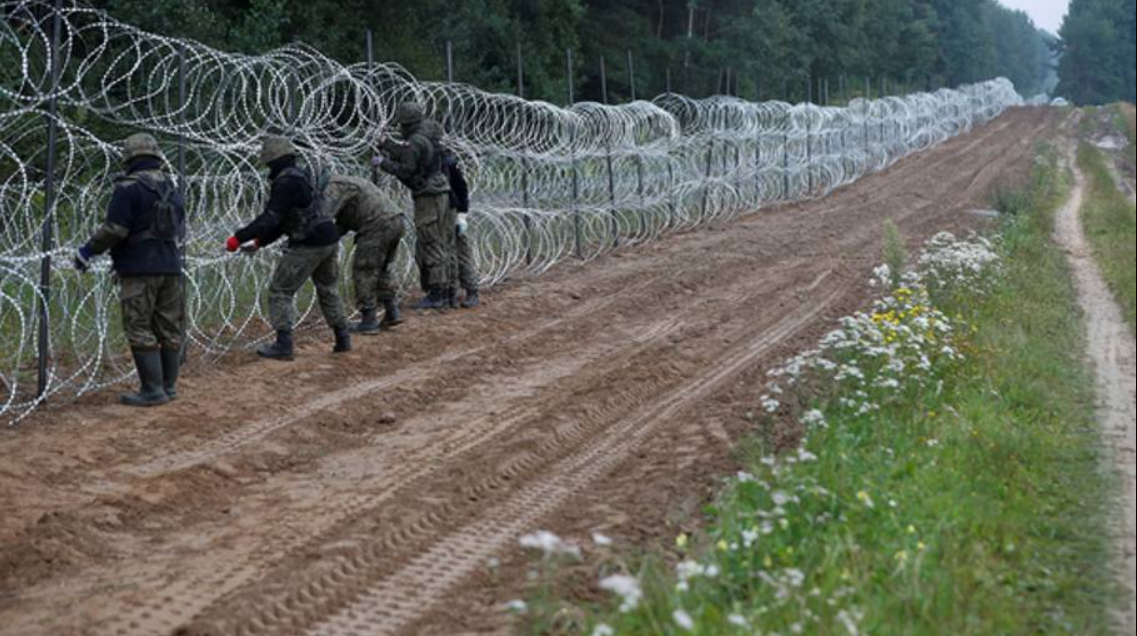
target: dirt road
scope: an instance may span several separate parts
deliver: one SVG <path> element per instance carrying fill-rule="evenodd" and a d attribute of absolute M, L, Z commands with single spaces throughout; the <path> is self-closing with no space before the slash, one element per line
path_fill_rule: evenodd
<path fill-rule="evenodd" d="M 0 618 L 4 636 L 77 635 L 151 636 L 174 633 L 239 635 L 458 634 L 502 631 L 501 604 L 522 589 L 525 571 L 513 557 L 518 536 L 542 527 L 577 540 L 597 529 L 625 544 L 645 545 L 691 526 L 717 479 L 733 470 L 733 442 L 747 431 L 760 378 L 771 365 L 809 344 L 870 295 L 863 282 L 879 258 L 883 221 L 892 218 L 915 243 L 937 232 L 979 222 L 965 211 L 983 203 L 993 183 L 1026 173 L 1037 141 L 1057 122 L 1051 111 L 1023 109 L 820 202 L 763 211 L 734 223 L 627 250 L 586 267 L 564 266 L 537 280 L 509 283 L 480 311 L 415 319 L 393 336 L 364 340 L 353 354 L 332 358 L 328 343 L 304 346 L 295 365 L 260 363 L 244 354 L 184 383 L 183 399 L 169 408 L 140 413 L 117 406 L 113 394 L 95 396 L 65 410 L 47 411 L 0 437 Z"/>
<path fill-rule="evenodd" d="M 1075 173 L 1075 187 L 1071 198 L 1059 213 L 1056 224 L 1057 240 L 1067 253 L 1077 285 L 1079 302 L 1086 316 L 1089 358 L 1096 373 L 1100 418 L 1108 446 L 1107 456 L 1120 476 L 1122 489 L 1113 535 L 1117 537 L 1119 558 L 1115 568 L 1120 585 L 1127 591 L 1127 606 L 1118 610 L 1119 634 L 1133 634 L 1137 612 L 1137 527 L 1137 466 L 1134 459 L 1137 446 L 1137 346 L 1127 323 L 1094 258 L 1081 221 L 1081 213 L 1086 185 L 1085 175 L 1079 170 L 1071 147 L 1068 160 Z"/>

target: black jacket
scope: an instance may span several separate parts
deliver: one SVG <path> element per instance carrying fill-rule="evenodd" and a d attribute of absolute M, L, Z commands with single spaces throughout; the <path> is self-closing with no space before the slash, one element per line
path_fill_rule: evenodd
<path fill-rule="evenodd" d="M 257 239 L 261 246 L 268 246 L 287 234 L 299 220 L 298 212 L 311 205 L 314 195 L 312 180 L 307 171 L 301 171 L 302 176 L 295 176 L 291 171 L 284 173 L 287 169 L 296 166 L 296 158 L 288 157 L 270 164 L 269 179 L 271 183 L 270 195 L 265 211 L 245 227 L 235 233 L 236 238 L 243 243 Z M 289 245 L 316 247 L 331 245 L 339 241 L 339 234 L 333 221 L 329 219 L 309 232 L 305 240 Z"/>
<path fill-rule="evenodd" d="M 468 213 L 470 208 L 468 184 L 457 160 L 453 155 L 447 154 L 443 160 L 443 170 L 448 178 L 450 186 L 450 207 L 461 213 Z"/>
<path fill-rule="evenodd" d="M 178 244 L 172 240 L 145 239 L 144 233 L 150 233 L 154 219 L 154 207 L 159 199 L 158 195 L 139 181 L 144 178 L 156 186 L 175 188 L 172 199 L 176 208 L 180 236 L 184 230 L 185 214 L 184 200 L 171 179 L 162 171 L 159 159 L 139 158 L 129 164 L 125 175 L 117 180 L 108 209 L 106 221 L 87 244 L 87 248 L 94 254 L 110 251 L 114 270 L 121 277 L 164 275 L 179 275 L 182 271 L 182 263 Z"/>

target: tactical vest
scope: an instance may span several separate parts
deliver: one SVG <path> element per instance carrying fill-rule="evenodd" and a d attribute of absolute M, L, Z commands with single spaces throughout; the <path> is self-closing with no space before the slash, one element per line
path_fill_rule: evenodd
<path fill-rule="evenodd" d="M 283 211 L 282 228 L 292 243 L 300 243 L 306 240 L 316 228 L 325 223 L 333 223 L 331 206 L 324 194 L 326 183 L 314 184 L 308 173 L 295 166 L 291 166 L 281 171 L 276 177 L 274 181 L 287 177 L 298 178 L 309 184 L 312 194 L 312 199 L 306 207 Z"/>
<path fill-rule="evenodd" d="M 440 143 L 419 132 L 412 136 L 420 136 L 428 142 L 430 153 L 426 160 L 422 162 L 417 167 L 416 175 L 403 182 L 413 192 L 418 192 L 426 188 L 429 184 L 430 180 L 442 172 L 443 150 Z"/>
<path fill-rule="evenodd" d="M 158 241 L 176 244 L 183 232 L 183 224 L 180 218 L 176 187 L 172 181 L 164 177 L 156 179 L 144 174 L 140 173 L 117 178 L 115 184 L 124 185 L 138 184 L 150 192 L 155 196 L 155 201 L 149 211 L 152 216 L 148 228 L 127 237 L 128 245 L 136 245 L 148 241 Z"/>

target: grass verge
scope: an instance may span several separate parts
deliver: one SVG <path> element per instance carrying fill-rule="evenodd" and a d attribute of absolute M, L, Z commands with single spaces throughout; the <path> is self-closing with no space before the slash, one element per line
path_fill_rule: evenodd
<path fill-rule="evenodd" d="M 1105 634 L 1110 578 L 1102 575 L 1110 546 L 1103 532 L 1106 480 L 1099 470 L 1099 436 L 1092 419 L 1093 391 L 1080 357 L 1082 329 L 1066 261 L 1052 242 L 1053 214 L 1068 192 L 1068 180 L 1050 151 L 1037 164 L 1029 189 L 1009 215 L 1000 245 L 1001 273 L 982 291 L 974 284 L 929 285 L 922 291 L 900 288 L 870 316 L 844 323 L 843 331 L 865 334 L 872 346 L 862 346 L 843 337 L 827 339 L 834 355 L 826 382 L 805 374 L 795 389 L 762 399 L 765 411 L 783 411 L 789 402 L 796 414 L 777 425 L 801 427 L 802 447 L 774 454 L 764 437 L 754 440 L 749 471 L 729 480 L 712 509 L 704 537 L 678 537 L 674 554 L 605 563 L 601 588 L 616 593 L 615 603 L 579 608 L 541 596 L 528 606 L 530 633 L 679 635 L 902 634 L 908 635 Z M 872 358 L 918 359 L 913 369 Z M 673 572 L 662 564 L 683 559 Z"/>
<path fill-rule="evenodd" d="M 1088 180 L 1085 202 L 1082 211 L 1083 223 L 1096 258 L 1109 285 L 1120 305 L 1131 328 L 1137 330 L 1137 213 L 1134 206 L 1118 189 L 1108 166 L 1109 159 L 1100 151 L 1084 141 L 1078 150 L 1078 163 Z"/>

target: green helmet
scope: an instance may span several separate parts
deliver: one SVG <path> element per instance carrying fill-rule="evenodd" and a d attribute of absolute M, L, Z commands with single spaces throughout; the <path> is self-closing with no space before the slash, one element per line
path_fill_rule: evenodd
<path fill-rule="evenodd" d="M 299 155 L 299 153 L 293 142 L 284 136 L 270 135 L 263 139 L 259 157 L 260 162 L 267 165 L 284 157 Z"/>
<path fill-rule="evenodd" d="M 425 111 L 422 105 L 416 102 L 404 102 L 398 108 L 396 115 L 396 123 L 404 127 L 420 124 L 425 118 Z"/>
<path fill-rule="evenodd" d="M 137 133 L 128 137 L 125 141 L 123 147 L 123 154 L 122 161 L 126 163 L 141 157 L 147 157 L 159 159 L 165 159 L 156 139 L 152 135 L 145 133 Z"/>

